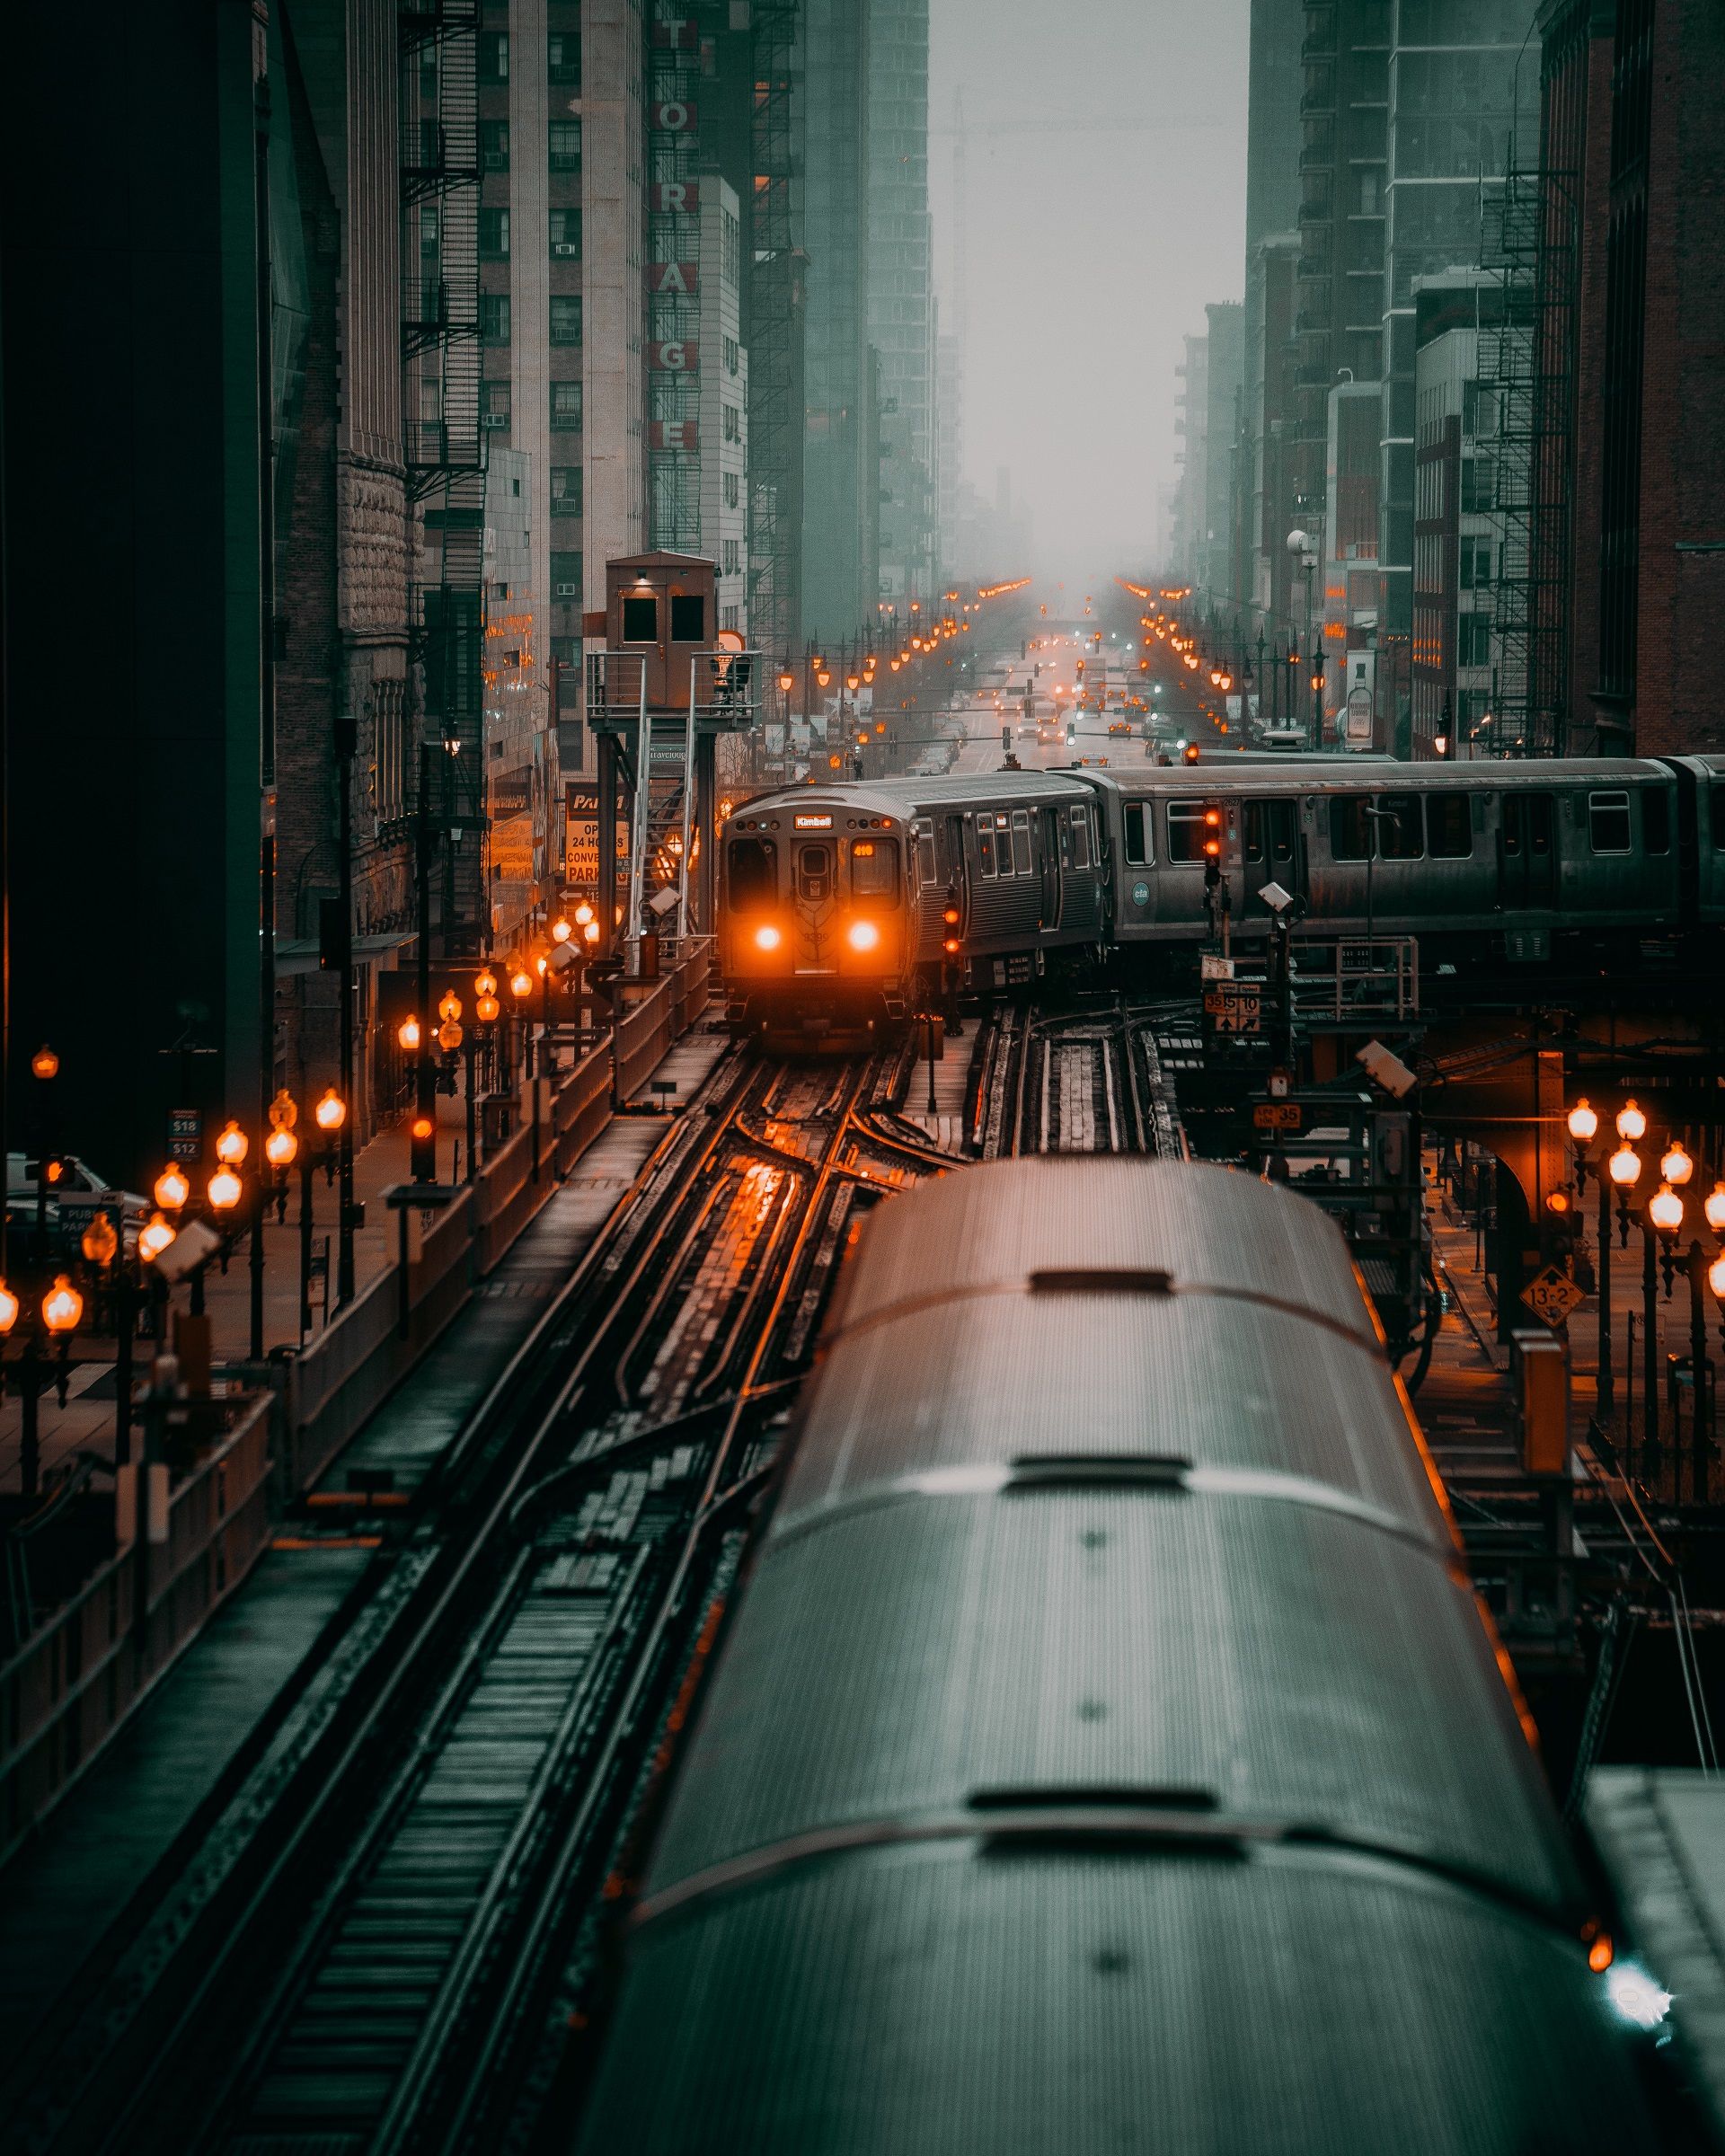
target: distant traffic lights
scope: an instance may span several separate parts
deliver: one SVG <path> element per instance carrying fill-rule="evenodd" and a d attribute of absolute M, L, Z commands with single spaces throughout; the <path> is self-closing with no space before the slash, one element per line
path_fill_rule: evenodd
<path fill-rule="evenodd" d="M 1196 764 L 1199 760 L 1199 746 L 1194 741 L 1190 741 L 1185 744 L 1183 751 L 1183 761 L 1189 764 Z"/>
<path fill-rule="evenodd" d="M 959 887 L 955 883 L 948 888 L 943 912 L 943 948 L 948 957 L 956 957 L 961 950 L 960 930 L 962 919 L 961 897 Z"/>
<path fill-rule="evenodd" d="M 431 1112 L 422 1109 L 416 1112 L 410 1124 L 410 1171 L 411 1180 L 418 1183 L 436 1183 L 436 1123 Z"/>

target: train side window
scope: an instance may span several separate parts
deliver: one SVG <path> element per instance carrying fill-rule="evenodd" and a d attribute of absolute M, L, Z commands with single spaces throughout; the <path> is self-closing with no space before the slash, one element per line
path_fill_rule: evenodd
<path fill-rule="evenodd" d="M 1250 799 L 1243 804 L 1243 853 L 1244 861 L 1249 863 L 1259 863 L 1263 861 L 1265 853 L 1265 803 Z"/>
<path fill-rule="evenodd" d="M 1148 843 L 1148 821 L 1145 804 L 1141 802 L 1128 802 L 1123 810 L 1125 861 L 1128 866 L 1147 866 L 1151 859 Z"/>
<path fill-rule="evenodd" d="M 994 835 L 990 821 L 979 817 L 977 827 L 978 848 L 980 871 L 985 876 L 993 877 L 995 873 Z"/>
<path fill-rule="evenodd" d="M 1070 811 L 1072 836 L 1073 865 L 1079 869 L 1087 868 L 1091 862 L 1087 811 L 1083 807 L 1074 807 Z"/>
<path fill-rule="evenodd" d="M 730 907 L 738 913 L 747 913 L 771 908 L 777 901 L 776 844 L 769 839 L 734 838 L 730 842 L 728 858 L 728 885 Z"/>
<path fill-rule="evenodd" d="M 1650 855 L 1668 853 L 1670 844 L 1669 800 L 1663 787 L 1653 787 L 1641 791 L 1643 851 Z"/>
<path fill-rule="evenodd" d="M 894 898 L 898 893 L 899 876 L 899 848 L 896 838 L 885 837 L 854 842 L 851 851 L 853 895 L 858 897 Z"/>
<path fill-rule="evenodd" d="M 1712 848 L 1717 851 L 1725 851 L 1725 778 L 1714 778 L 1710 782 L 1709 795 L 1710 820 Z"/>
<path fill-rule="evenodd" d="M 1331 797 L 1329 806 L 1331 853 L 1335 861 L 1363 862 L 1368 858 L 1370 830 L 1365 798 L 1354 796 Z"/>
<path fill-rule="evenodd" d="M 1420 798 L 1413 793 L 1384 794 L 1376 805 L 1381 812 L 1373 824 L 1379 859 L 1419 859 L 1424 855 L 1424 839 Z M 1385 820 L 1384 812 L 1394 819 L 1393 823 Z"/>
<path fill-rule="evenodd" d="M 1013 813 L 1013 848 L 1015 870 L 1021 874 L 1029 874 L 1032 869 L 1028 811 L 1021 810 Z"/>
<path fill-rule="evenodd" d="M 1011 876 L 1014 872 L 1009 815 L 1002 811 L 995 816 L 996 872 L 1001 876 Z"/>
<path fill-rule="evenodd" d="M 1285 862 L 1293 861 L 1295 851 L 1295 809 L 1292 801 L 1277 800 L 1268 804 L 1271 857 L 1274 861 Z"/>
<path fill-rule="evenodd" d="M 932 885 L 938 880 L 935 849 L 932 828 L 925 823 L 915 826 L 915 852 L 919 883 L 924 887 Z"/>
<path fill-rule="evenodd" d="M 1471 857 L 1473 846 L 1469 797 L 1464 791 L 1434 791 L 1426 797 L 1427 835 L 1429 852 L 1434 859 L 1462 859 Z"/>
<path fill-rule="evenodd" d="M 1199 862 L 1204 860 L 1205 808 L 1200 801 L 1173 801 L 1167 808 L 1168 855 L 1171 862 Z"/>
<path fill-rule="evenodd" d="M 1626 854 L 1632 850 L 1629 796 L 1627 791 L 1594 791 L 1588 794 L 1590 844 L 1595 854 Z"/>

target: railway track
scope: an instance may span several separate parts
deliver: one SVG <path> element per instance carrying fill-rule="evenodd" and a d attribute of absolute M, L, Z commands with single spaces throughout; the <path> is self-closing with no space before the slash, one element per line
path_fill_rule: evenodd
<path fill-rule="evenodd" d="M 1148 1018 L 1117 996 L 1058 1010 L 998 1008 L 990 1020 L 990 1033 L 979 1050 L 971 1136 L 972 1148 L 985 1159 L 1016 1153 L 1140 1153 L 1173 1160 L 1187 1157 L 1171 1086 L 1163 1074 Z"/>
<path fill-rule="evenodd" d="M 533 2091 L 550 2085 L 566 1993 L 689 1668 L 726 1593 L 855 1206 L 933 1166 L 892 1124 L 908 1059 L 892 1055 L 848 1065 L 752 1064 L 727 1056 L 454 1448 L 344 1640 L 197 1860 L 91 1992 L 9 2122 L 18 2147 L 272 2155 L 471 2148 L 530 2131 Z"/>

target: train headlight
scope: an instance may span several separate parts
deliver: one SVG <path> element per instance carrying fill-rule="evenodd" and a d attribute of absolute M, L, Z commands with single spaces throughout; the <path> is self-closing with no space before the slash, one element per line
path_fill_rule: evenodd
<path fill-rule="evenodd" d="M 865 919 L 854 922 L 847 932 L 847 940 L 851 949 L 858 952 L 866 952 L 877 948 L 880 940 L 880 928 L 872 922 Z"/>
<path fill-rule="evenodd" d="M 776 950 L 782 943 L 782 931 L 775 925 L 767 923 L 756 930 L 754 939 L 756 949 L 764 952 L 771 952 Z"/>

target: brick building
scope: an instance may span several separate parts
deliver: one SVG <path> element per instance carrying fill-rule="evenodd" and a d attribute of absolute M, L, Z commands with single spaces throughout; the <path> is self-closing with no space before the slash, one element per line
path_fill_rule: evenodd
<path fill-rule="evenodd" d="M 1556 530 L 1561 561 L 1563 739 L 1570 747 L 1648 753 L 1725 746 L 1712 641 L 1725 603 L 1725 203 L 1719 183 L 1718 86 L 1725 69 L 1725 14 L 1710 0 L 1550 0 L 1542 12 L 1542 180 L 1556 260 L 1541 287 L 1546 351 L 1561 355 L 1551 463 L 1571 474 L 1568 518 Z"/>

